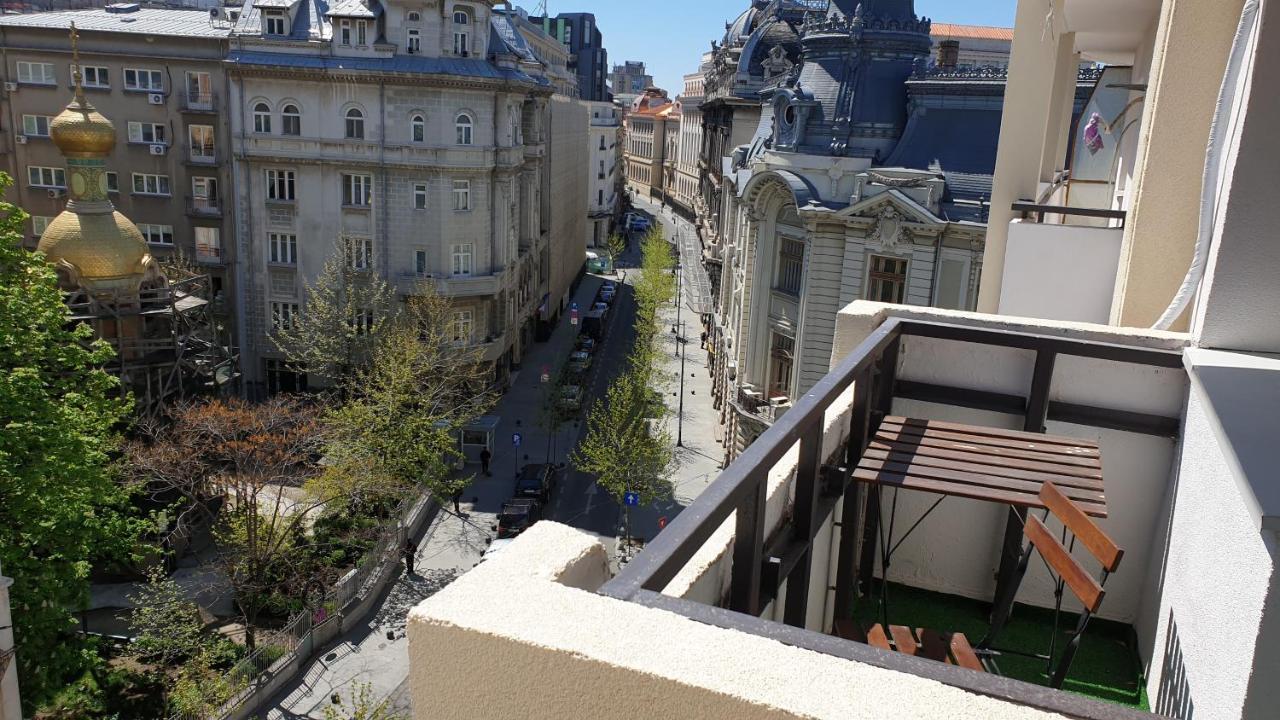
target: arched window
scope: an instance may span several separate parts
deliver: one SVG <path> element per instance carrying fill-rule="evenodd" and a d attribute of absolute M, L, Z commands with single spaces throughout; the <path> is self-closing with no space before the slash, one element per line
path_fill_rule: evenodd
<path fill-rule="evenodd" d="M 352 108 L 347 111 L 345 119 L 345 137 L 349 139 L 363 139 L 365 136 L 364 119 L 362 112 L 356 108 Z"/>
<path fill-rule="evenodd" d="M 470 24 L 470 15 L 465 9 L 455 9 L 453 16 L 455 25 L 466 25 Z"/>
<path fill-rule="evenodd" d="M 271 121 L 272 119 L 270 107 L 265 103 L 260 102 L 254 105 L 253 111 L 254 133 L 271 133 Z"/>
<path fill-rule="evenodd" d="M 453 14 L 453 21 L 454 29 L 453 34 L 455 55 L 464 56 L 469 56 L 470 44 L 469 40 L 470 36 L 469 28 L 471 21 L 471 16 L 465 9 L 456 9 Z"/>
<path fill-rule="evenodd" d="M 456 131 L 456 142 L 460 145 L 473 145 L 473 122 L 470 116 L 466 113 L 462 113 L 457 116 L 455 123 Z"/>
<path fill-rule="evenodd" d="M 287 104 L 283 106 L 281 113 L 282 123 L 282 134 L 297 136 L 301 135 L 301 117 L 300 112 L 297 106 L 293 104 Z"/>
<path fill-rule="evenodd" d="M 425 119 L 421 114 L 416 114 L 411 117 L 411 136 L 412 142 L 420 143 L 425 142 Z"/>

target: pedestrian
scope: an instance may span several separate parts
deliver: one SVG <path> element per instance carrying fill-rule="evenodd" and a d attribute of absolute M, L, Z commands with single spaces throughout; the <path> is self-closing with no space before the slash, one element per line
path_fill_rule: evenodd
<path fill-rule="evenodd" d="M 492 458 L 492 454 L 486 446 L 480 453 L 479 457 L 484 475 L 488 477 L 492 477 L 492 474 L 490 470 L 490 463 Z"/>
<path fill-rule="evenodd" d="M 462 488 L 458 488 L 452 495 L 452 501 L 455 514 L 462 517 L 462 512 L 460 508 L 460 500 L 462 493 Z"/>
<path fill-rule="evenodd" d="M 404 561 L 406 566 L 406 570 L 409 575 L 416 573 L 414 568 L 418 547 L 411 538 L 407 538 L 403 550 Z"/>
<path fill-rule="evenodd" d="M 701 334 L 701 343 L 700 347 L 705 349 L 707 345 L 708 333 L 704 330 Z"/>

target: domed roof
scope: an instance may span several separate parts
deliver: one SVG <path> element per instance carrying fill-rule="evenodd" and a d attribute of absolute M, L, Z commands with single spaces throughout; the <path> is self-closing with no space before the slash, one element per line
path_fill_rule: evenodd
<path fill-rule="evenodd" d="M 754 26 L 754 21 L 757 14 L 757 10 L 754 6 L 749 8 L 742 13 L 726 28 L 726 32 L 723 39 L 722 45 L 729 46 L 738 42 L 740 38 L 744 38 L 752 33 Z"/>
<path fill-rule="evenodd" d="M 89 290 L 117 289 L 122 290 L 134 289 L 152 261 L 145 240 L 135 225 L 119 211 L 99 214 L 79 214 L 67 211 L 60 214 L 49 224 L 41 236 L 38 247 L 55 266 L 65 263 L 74 269 L 75 278 Z"/>
<path fill-rule="evenodd" d="M 115 145 L 116 137 L 114 125 L 84 100 L 82 94 L 78 93 L 76 99 L 50 122 L 49 133 L 54 143 L 65 156 L 74 157 L 98 155 L 102 156 L 111 152 Z"/>

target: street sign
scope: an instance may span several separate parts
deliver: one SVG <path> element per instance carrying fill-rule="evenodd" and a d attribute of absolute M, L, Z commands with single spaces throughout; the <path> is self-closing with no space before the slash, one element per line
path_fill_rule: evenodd
<path fill-rule="evenodd" d="M 571 301 L 570 309 L 573 310 L 577 310 L 579 307 L 578 303 L 576 301 L 572 302 Z"/>
<path fill-rule="evenodd" d="M 521 446 L 522 440 L 522 435 L 519 433 L 512 433 L 512 440 L 513 446 L 517 448 Z"/>
<path fill-rule="evenodd" d="M 543 365 L 541 371 L 541 376 L 540 378 L 542 383 L 549 383 L 551 376 L 550 371 L 550 367 L 547 365 Z"/>
<path fill-rule="evenodd" d="M 639 495 L 635 492 L 628 492 L 624 494 L 624 504 L 627 506 L 639 506 Z"/>
<path fill-rule="evenodd" d="M 579 312 L 576 308 L 572 309 L 570 313 L 571 325 L 575 326 L 579 324 Z"/>

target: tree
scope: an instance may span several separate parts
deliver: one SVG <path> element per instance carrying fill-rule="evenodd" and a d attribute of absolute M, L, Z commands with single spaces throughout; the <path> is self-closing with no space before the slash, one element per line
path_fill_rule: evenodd
<path fill-rule="evenodd" d="M 208 644 L 198 606 L 186 597 L 179 585 L 165 574 L 161 567 L 153 567 L 148 573 L 148 582 L 129 597 L 135 607 L 131 613 L 130 625 L 137 635 L 131 649 L 142 660 L 156 663 L 164 667 L 175 667 L 200 655 Z"/>
<path fill-rule="evenodd" d="M 23 697 L 30 711 L 92 661 L 76 632 L 75 611 L 88 605 L 88 572 L 95 558 L 128 558 L 136 531 L 124 512 L 126 495 L 109 472 L 109 456 L 117 447 L 116 425 L 127 415 L 130 403 L 122 398 L 119 382 L 101 368 L 114 354 L 107 344 L 93 341 L 90 327 L 71 324 L 53 269 L 42 256 L 19 247 L 28 215 L 12 203 L 0 202 L 0 564 L 15 581 L 11 593 Z M 11 178 L 0 173 L 0 194 L 11 185 Z"/>
<path fill-rule="evenodd" d="M 447 498 L 462 490 L 470 480 L 454 476 L 458 450 L 456 436 L 462 427 L 488 410 L 495 400 L 489 371 L 478 348 L 459 346 L 454 339 L 451 304 L 428 288 L 419 288 L 397 320 L 386 327 L 374 349 L 370 365 L 358 374 L 347 402 L 325 416 L 332 436 L 325 452 L 333 467 L 326 479 L 344 484 L 360 476 L 385 491 L 405 493 L 424 488 L 438 498 Z"/>
<path fill-rule="evenodd" d="M 344 390 L 367 365 L 380 339 L 396 320 L 395 289 L 366 269 L 372 261 L 359 241 L 344 238 L 336 244 L 315 282 L 308 285 L 305 308 L 301 315 L 274 332 L 273 341 L 290 362 L 334 383 Z"/>
<path fill-rule="evenodd" d="M 371 683 L 355 683 L 350 692 L 349 700 L 344 700 L 337 706 L 326 706 L 324 712 L 324 720 L 408 720 L 408 717 L 392 708 L 390 699 L 377 699 L 373 697 Z"/>

